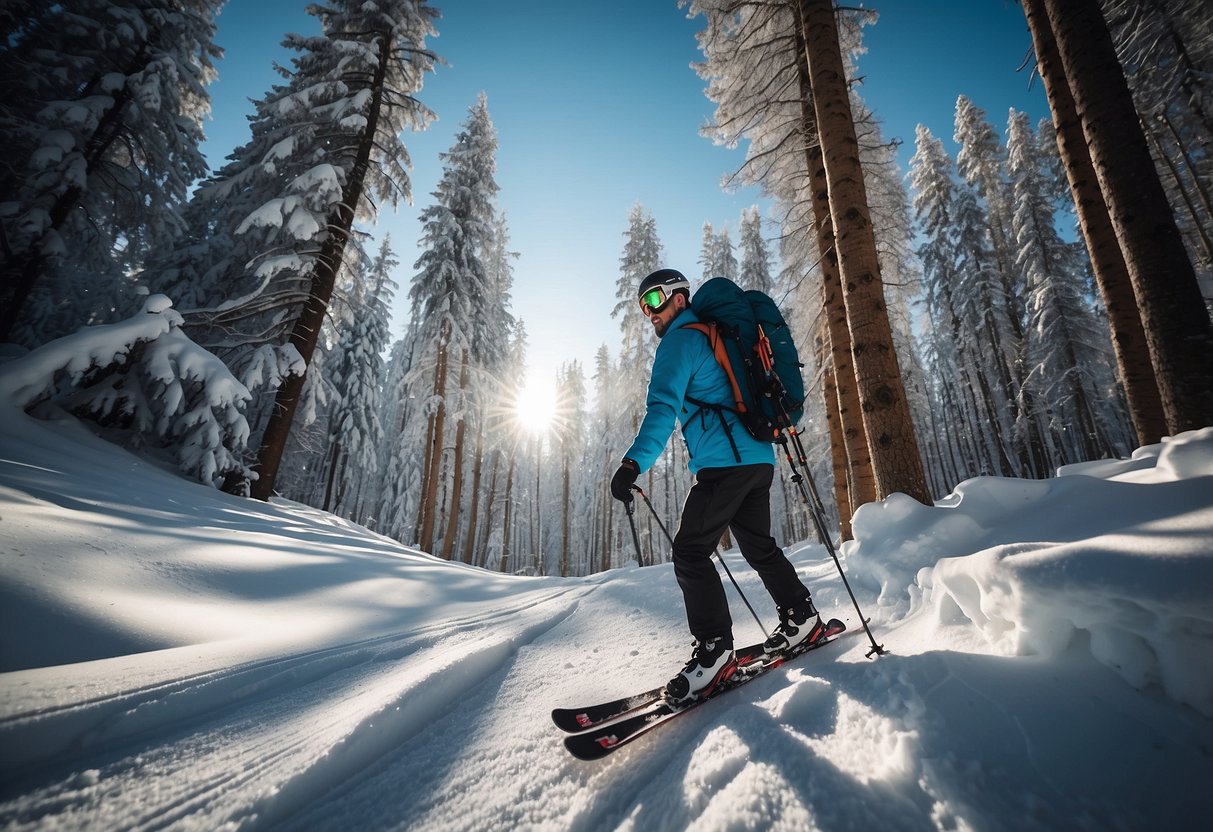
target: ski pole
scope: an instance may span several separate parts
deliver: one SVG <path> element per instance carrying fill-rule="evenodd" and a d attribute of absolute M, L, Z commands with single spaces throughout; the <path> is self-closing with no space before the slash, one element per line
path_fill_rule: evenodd
<path fill-rule="evenodd" d="M 643 556 L 634 517 L 634 501 L 628 500 L 625 504 L 626 511 L 638 557 L 638 565 L 643 566 Z"/>
<path fill-rule="evenodd" d="M 737 582 L 718 548 L 716 548 L 713 553 L 724 568 L 729 578 L 732 583 L 766 638 L 771 636 L 757 615 L 755 611 Z M 673 539 L 648 497 L 640 487 L 633 485 L 633 489 L 639 493 L 652 513 L 659 527 L 665 535 L 671 546 L 675 545 Z"/>
<path fill-rule="evenodd" d="M 871 649 L 865 655 L 870 658 L 873 654 L 882 655 L 888 652 L 883 646 L 877 643 L 846 576 L 825 524 L 824 509 L 807 463 L 807 459 L 798 434 L 793 427 L 787 426 L 779 444 L 783 447 L 786 459 L 792 471 L 792 480 L 797 483 L 801 498 L 813 521 L 820 540 L 826 548 L 834 562 L 871 645 Z M 799 459 L 808 483 L 807 491 L 788 446 L 790 436 L 796 446 Z M 790 423 L 790 419 L 781 405 L 781 415 L 785 424 Z"/>
<path fill-rule="evenodd" d="M 774 369 L 774 356 L 769 340 L 760 325 L 758 331 L 759 339 L 756 347 L 768 384 L 767 394 L 775 408 L 780 430 L 776 436 L 791 470 L 791 479 L 797 486 L 802 502 L 808 509 L 815 526 L 819 539 L 831 556 L 872 646 L 865 656 L 882 655 L 887 652 L 883 646 L 877 643 L 846 577 L 826 525 L 824 507 L 814 481 L 803 445 L 784 403 L 786 391 Z M 789 447 L 789 441 L 796 450 L 799 463 L 804 472 L 804 478 L 800 474 Z"/>

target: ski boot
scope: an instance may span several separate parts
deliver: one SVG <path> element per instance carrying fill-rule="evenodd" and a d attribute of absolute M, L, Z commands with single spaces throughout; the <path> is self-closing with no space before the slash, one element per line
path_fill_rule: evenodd
<path fill-rule="evenodd" d="M 790 655 L 811 647 L 813 643 L 823 638 L 826 632 L 825 627 L 809 596 L 789 608 L 777 607 L 780 621 L 763 646 L 768 655 Z"/>
<path fill-rule="evenodd" d="M 701 698 L 707 698 L 735 673 L 738 667 L 731 640 L 722 636 L 708 641 L 694 641 L 692 656 L 680 673 L 667 683 L 664 694 L 668 703 L 675 706 L 684 705 Z"/>

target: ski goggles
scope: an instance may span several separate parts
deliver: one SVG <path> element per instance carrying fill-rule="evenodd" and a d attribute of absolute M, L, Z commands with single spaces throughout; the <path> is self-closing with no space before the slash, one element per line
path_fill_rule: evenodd
<path fill-rule="evenodd" d="M 657 286 L 643 293 L 638 300 L 642 313 L 648 316 L 659 313 L 663 310 L 673 296 L 673 291 L 667 292 L 666 287 Z M 678 286 L 673 290 L 685 289 L 685 286 Z"/>

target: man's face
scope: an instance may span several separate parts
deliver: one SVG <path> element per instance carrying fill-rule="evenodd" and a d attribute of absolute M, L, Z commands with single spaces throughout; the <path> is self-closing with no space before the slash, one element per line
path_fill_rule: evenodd
<path fill-rule="evenodd" d="M 686 299 L 683 294 L 677 293 L 671 297 L 668 303 L 659 311 L 650 314 L 649 319 L 658 337 L 663 337 L 673 320 L 686 306 Z"/>

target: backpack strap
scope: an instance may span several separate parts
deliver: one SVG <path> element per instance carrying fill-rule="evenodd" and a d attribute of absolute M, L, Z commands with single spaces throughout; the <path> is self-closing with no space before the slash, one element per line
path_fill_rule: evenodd
<path fill-rule="evenodd" d="M 688 396 L 685 400 L 698 408 L 689 418 L 691 419 L 705 410 L 712 410 L 717 414 L 737 463 L 740 464 L 742 460 L 730 426 L 724 414 L 725 409 L 742 415 L 747 409 L 742 396 L 741 390 L 730 363 L 723 338 L 716 322 L 692 322 L 679 328 L 693 329 L 702 333 L 708 338 L 709 346 L 718 365 L 723 369 L 730 384 L 736 408 L 723 404 L 705 402 Z"/>
<path fill-rule="evenodd" d="M 739 383 L 734 373 L 719 326 L 716 322 L 694 322 L 683 325 L 679 328 L 693 329 L 702 333 L 708 338 L 709 346 L 717 363 L 722 367 L 730 384 L 735 406 L 731 409 L 740 414 L 745 413 L 747 409 Z"/>

